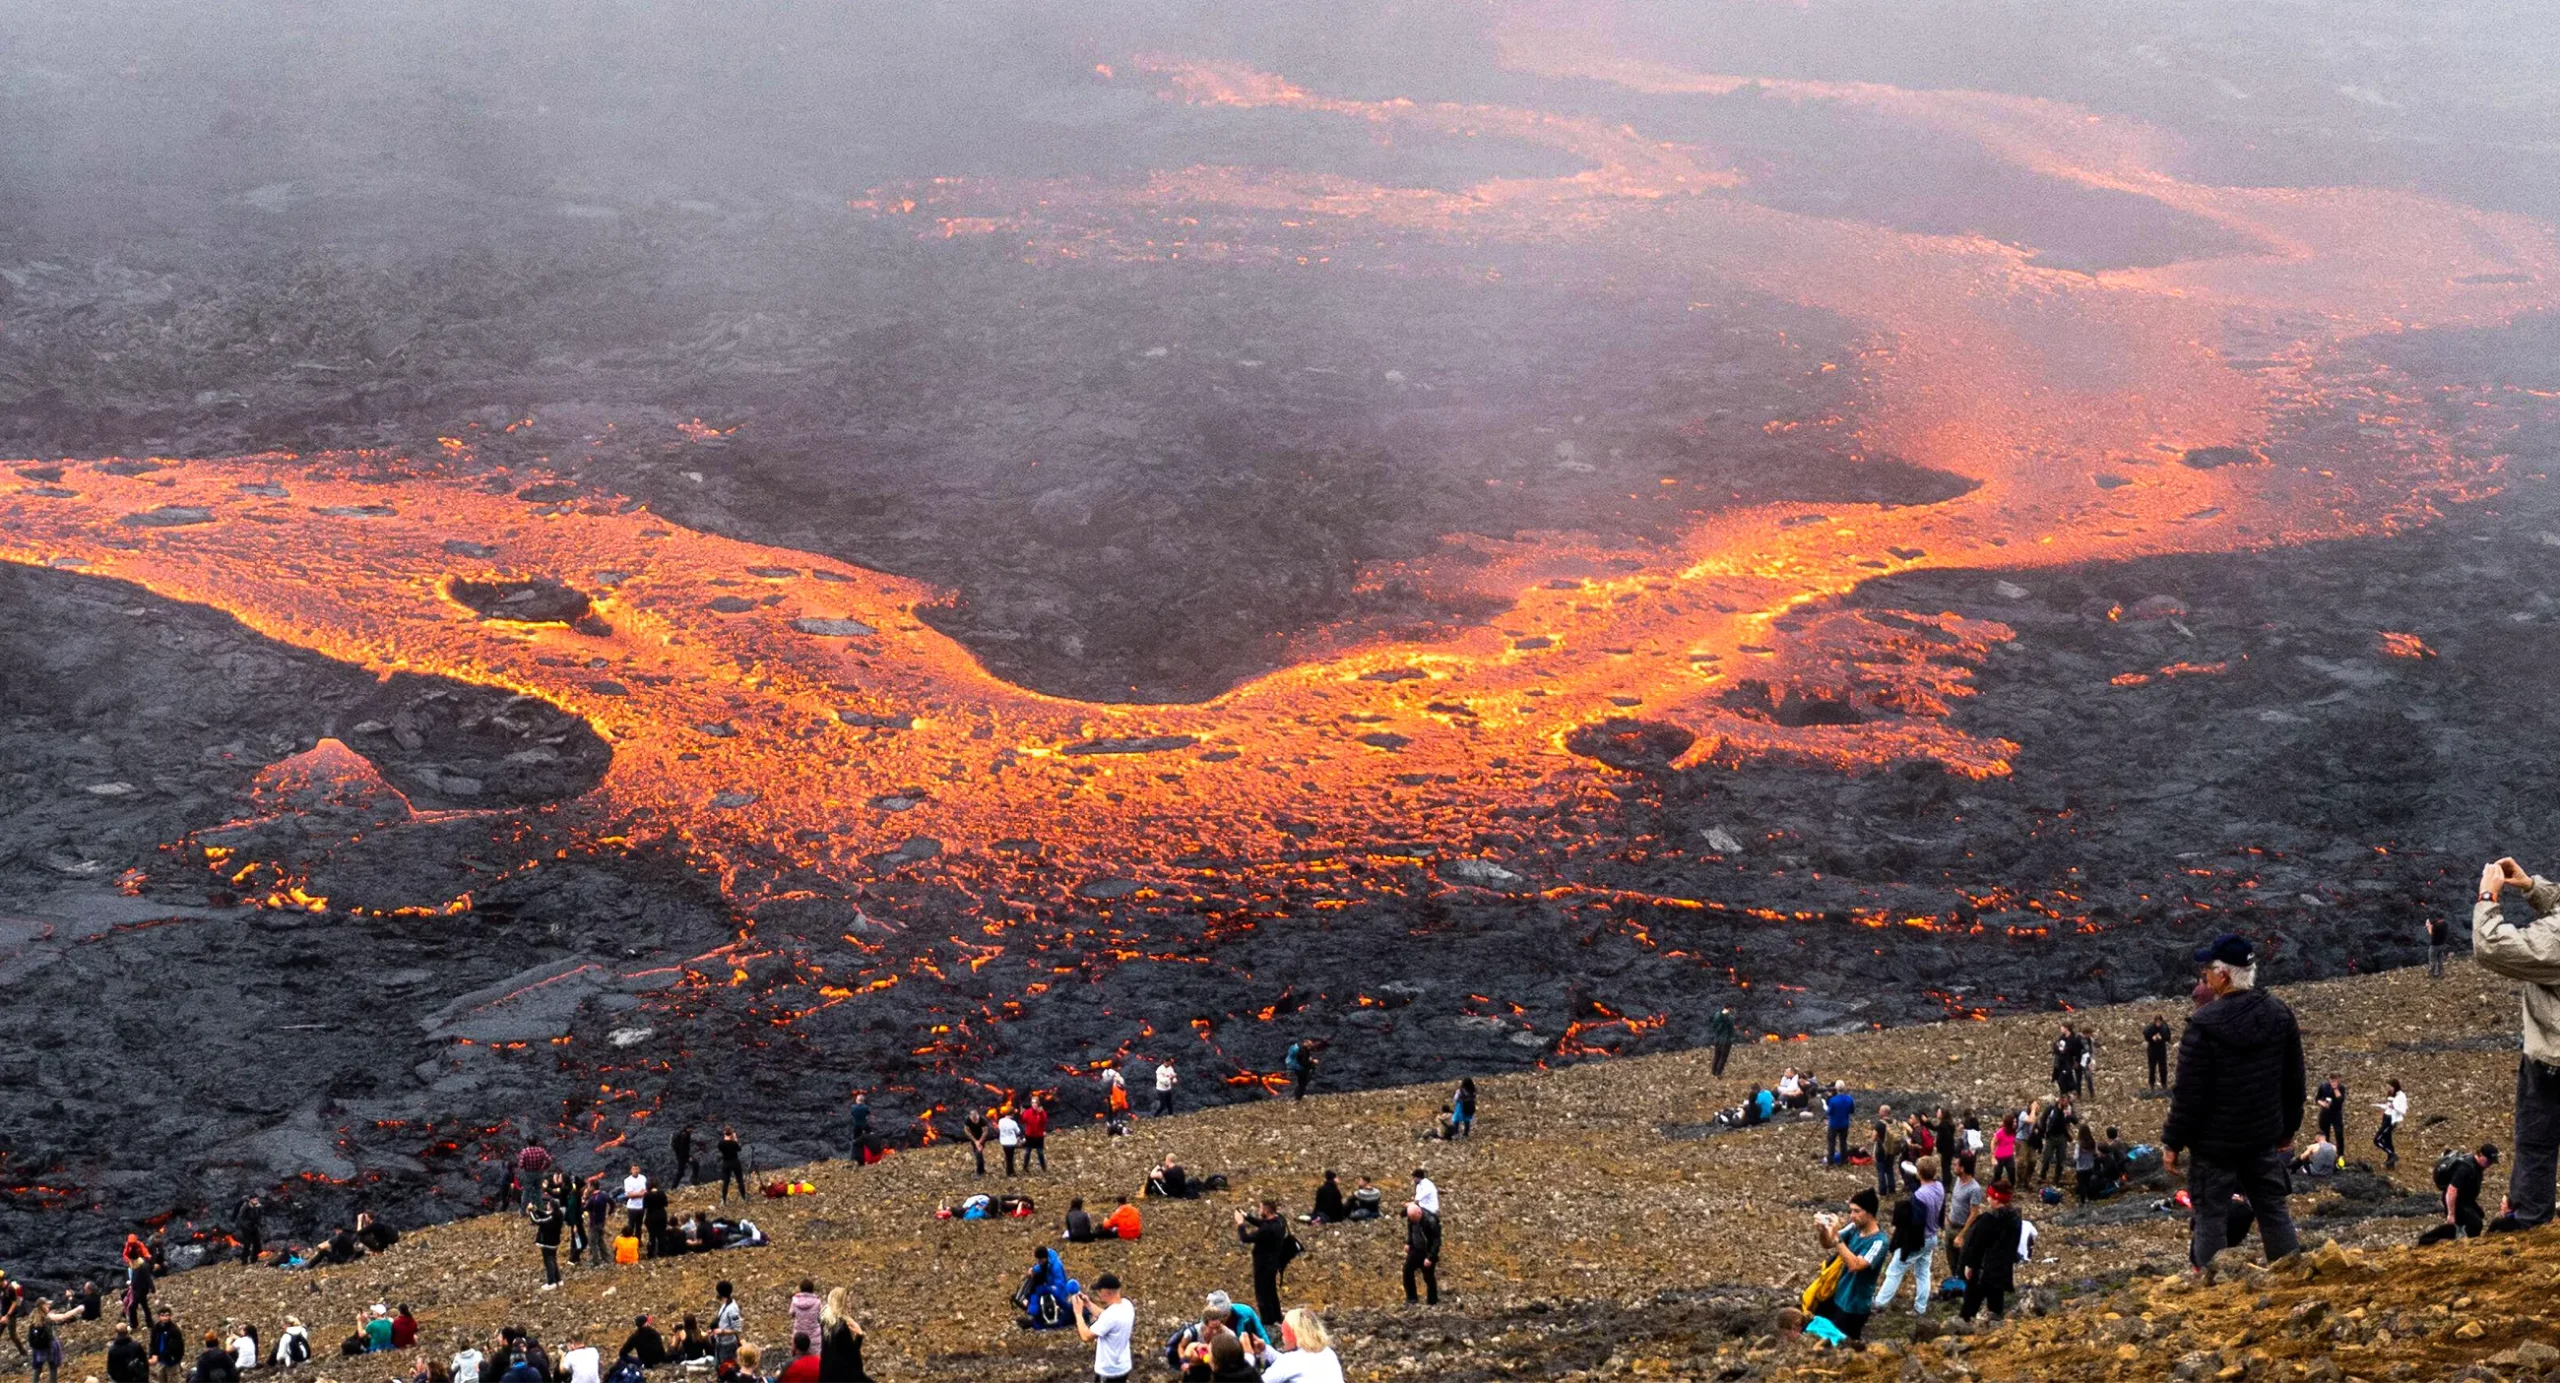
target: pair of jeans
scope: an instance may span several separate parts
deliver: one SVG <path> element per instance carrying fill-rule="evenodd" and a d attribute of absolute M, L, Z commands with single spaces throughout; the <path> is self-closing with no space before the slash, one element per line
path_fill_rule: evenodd
<path fill-rule="evenodd" d="M 552 1245 L 540 1245 L 540 1253 L 544 1270 L 544 1278 L 547 1285 L 557 1286 L 562 1281 L 559 1264 L 557 1247 Z"/>
<path fill-rule="evenodd" d="M 2269 1263 L 2296 1253 L 2300 1244 L 2288 1210 L 2289 1162 L 2278 1150 L 2271 1149 L 2230 1162 L 2190 1152 L 2187 1179 L 2192 1208 L 2190 1264 L 2200 1268 L 2208 1265 L 2228 1243 L 2231 1201 L 2235 1193 L 2249 1202 Z"/>
<path fill-rule="evenodd" d="M 1730 1042 L 1719 1042 L 1713 1044 L 1712 1075 L 1719 1078 L 1724 1074 L 1732 1046 Z"/>
<path fill-rule="evenodd" d="M 2431 979 L 2440 979 L 2444 976 L 2446 958 L 2449 948 L 2445 946 L 2430 945 L 2429 975 Z"/>
<path fill-rule="evenodd" d="M 2514 1146 L 2508 1197 L 2510 1214 L 2522 1226 L 2540 1225 L 2554 1218 L 2555 1170 L 2560 1168 L 2560 1069 L 2527 1057 L 2520 1059 L 2514 1117 Z"/>
<path fill-rule="evenodd" d="M 1408 1247 L 1403 1273 L 1406 1300 L 1409 1304 L 1420 1302 L 1437 1305 L 1439 1296 L 1436 1267 L 1436 1260 L 1429 1259 L 1421 1250 Z M 1417 1277 L 1428 1296 L 1417 1294 Z"/>
<path fill-rule="evenodd" d="M 1935 1258 L 1939 1243 L 1938 1235 L 1929 1235 L 1916 1253 L 1908 1255 L 1896 1250 L 1887 1264 L 1870 1310 L 1880 1309 L 1891 1304 L 1907 1272 L 1915 1275 L 1915 1288 L 1912 1308 L 1915 1315 L 1927 1315 L 1935 1280 Z"/>
<path fill-rule="evenodd" d="M 1174 1112 L 1174 1092 L 1169 1089 L 1160 1089 L 1156 1092 L 1153 1111 L 1156 1116 L 1171 1116 Z"/>
<path fill-rule="evenodd" d="M 2396 1143 L 2397 1122 L 2386 1117 L 2377 1129 L 2372 1144 L 2386 1156 L 2386 1168 L 2396 1167 L 2397 1162 Z"/>
<path fill-rule="evenodd" d="M 725 1205 L 728 1198 L 730 1185 L 734 1179 L 739 1197 L 743 1200 L 748 1197 L 748 1187 L 743 1170 L 740 1164 L 734 1161 L 723 1161 L 719 1188 L 722 1201 Z"/>
<path fill-rule="evenodd" d="M 1843 1165 L 1848 1162 L 1850 1150 L 1850 1131 L 1844 1127 L 1827 1129 L 1826 1154 L 1826 1163 L 1830 1165 Z"/>
<path fill-rule="evenodd" d="M 2166 1048 L 2152 1048 L 2147 1054 L 2147 1082 L 2152 1087 L 2162 1087 L 2169 1084 L 2169 1063 Z"/>

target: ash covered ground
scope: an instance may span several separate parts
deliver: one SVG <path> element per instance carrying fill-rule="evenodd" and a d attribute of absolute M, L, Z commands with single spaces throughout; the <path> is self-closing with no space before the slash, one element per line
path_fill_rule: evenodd
<path fill-rule="evenodd" d="M 2535 323 L 2377 340 L 2331 366 L 2438 399 L 2434 430 L 2500 466 L 2473 501 L 2390 535 L 2050 570 L 1911 572 L 1862 586 L 1849 605 L 1958 613 L 2008 624 L 1956 722 L 2020 745 L 2010 776 L 1974 782 L 1924 762 L 1852 774 L 1763 763 L 1671 770 L 1636 727 L 1590 793 L 1402 862 L 1311 843 L 1304 865 L 1391 874 L 1390 902 L 1091 893 L 1085 922 L 1148 938 L 1164 960 L 1081 954 L 1038 994 L 957 970 L 777 1024 L 845 947 L 905 944 L 844 919 L 757 928 L 664 844 L 578 839 L 547 808 L 592 786 L 612 751 L 580 722 L 502 690 L 342 667 L 195 608 L 65 570 L 0 569 L 0 965 L 13 999 L 0 1014 L 0 1256 L 68 1276 L 138 1223 L 215 1232 L 243 1190 L 284 1191 L 278 1232 L 310 1233 L 367 1202 L 399 1221 L 475 1209 L 494 1188 L 487 1159 L 540 1132 L 582 1167 L 661 1150 L 676 1122 L 736 1120 L 769 1166 L 834 1150 L 845 1095 L 870 1088 L 893 1140 L 993 1088 L 1060 1087 L 1071 1116 L 1094 1112 L 1093 1062 L 1180 1058 L 1189 1102 L 1255 1097 L 1293 1036 L 1325 1038 L 1324 1080 L 1355 1084 L 1490 1071 L 1691 1042 L 1719 1003 L 1782 1035 L 2183 990 L 2182 950 L 2226 926 L 2266 934 L 2298 975 L 2405 963 L 2487 854 L 2547 857 L 2551 671 L 2560 668 L 2560 502 L 2549 485 L 2560 329 Z M 1329 272 L 1095 256 L 1064 268 L 878 212 L 922 179 L 1079 176 L 1136 185 L 1154 168 L 1272 164 L 1423 189 L 1572 171 L 1553 150 L 1489 140 L 1400 142 L 1291 115 L 1171 109 L 1102 71 L 1146 38 L 1380 96 L 1521 100 L 1740 148 L 1766 203 L 2015 244 L 2085 272 L 2221 251 L 2212 225 L 2020 176 L 1844 111 L 1632 96 L 1495 71 L 1462 12 L 1277 21 L 886 18 L 832 42 L 893 53 L 839 88 L 825 63 L 749 59 L 796 35 L 778 14 L 711 42 L 679 20 L 590 39 L 587 66 L 537 71 L 493 35 L 476 62 L 350 90 L 342 76 L 399 48 L 288 31 L 224 34 L 219 62 L 260 65 L 292 99 L 207 75 L 174 37 L 135 50 L 72 21 L 14 14 L 34 55 L 8 76 L 10 196 L 0 225 L 0 446 L 39 487 L 54 459 L 363 447 L 433 457 L 448 436 L 544 485 L 637 498 L 677 522 L 925 579 L 951 594 L 929 616 L 1007 680 L 1081 700 L 1195 701 L 1319 650 L 1469 627 L 1504 608 L 1461 540 L 1566 530 L 1637 550 L 1726 509 L 1766 502 L 1933 504 L 1967 482 L 1860 446 L 1859 332 L 1831 315 L 1743 291 L 1662 299 L 1555 249 L 1468 250 L 1381 230 Z M 2549 177 L 2410 154 L 2479 108 L 2398 104 L 2349 50 L 2251 66 L 2273 36 L 2167 5 L 2138 33 L 2044 33 L 2020 51 L 2080 54 L 2023 88 L 2171 123 L 2227 181 L 2425 177 L 2443 195 L 2548 217 Z M 327 857 L 344 890 L 317 914 L 161 868 L 178 842 L 214 840 L 253 858 Z M 864 914 L 949 934 L 991 903 L 943 884 L 927 862 L 865 886 Z M 1819 74 L 1994 87 L 2007 61 L 1954 53 Z M 257 773 L 330 738 L 352 751 L 305 797 L 252 794 Z M 1724 57 L 1763 65 L 1835 31 L 1841 8 L 1772 26 Z M 1741 687 L 1732 706 L 1782 722 L 1863 712 Z M 363 899 L 467 893 L 459 916 L 370 915 Z M 2188 99 L 2242 74 L 2286 73 L 2247 111 Z M 2462 56 L 2451 38 L 2393 72 L 2416 85 Z M 2312 407 L 2293 427 L 2353 433 L 2360 419 Z M 639 92 L 659 113 L 638 135 L 612 120 Z M 110 155 L 144 171 L 121 183 L 77 179 Z M 696 50 L 724 55 L 702 73 L 651 65 Z M 144 90 L 150 119 L 100 118 Z"/>

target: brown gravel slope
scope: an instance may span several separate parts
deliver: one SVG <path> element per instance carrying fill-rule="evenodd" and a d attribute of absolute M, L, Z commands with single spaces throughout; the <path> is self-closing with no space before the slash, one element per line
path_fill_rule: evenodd
<path fill-rule="evenodd" d="M 966 1147 L 906 1151 L 866 1170 L 830 1163 L 809 1169 L 817 1194 L 753 1204 L 772 1247 L 573 1272 L 562 1291 L 537 1292 L 538 1262 L 521 1220 L 493 1215 L 415 1231 L 390 1253 L 316 1273 L 218 1267 L 171 1277 L 163 1295 L 193 1333 L 230 1318 L 256 1322 L 269 1340 L 288 1313 L 303 1318 L 324 1351 L 375 1301 L 411 1303 L 439 1353 L 512 1320 L 555 1343 L 583 1332 L 610 1350 L 638 1312 L 707 1314 L 716 1278 L 736 1280 L 754 1341 L 773 1344 L 798 1279 L 851 1287 L 879 1378 L 1063 1379 L 1089 1368 L 1089 1351 L 1067 1335 L 1015 1331 L 1006 1299 L 1036 1245 L 1051 1244 L 1070 1195 L 1106 1206 L 1165 1151 L 1234 1179 L 1232 1191 L 1193 1203 L 1149 1203 L 1141 1242 L 1059 1247 L 1078 1277 L 1118 1271 L 1140 1305 L 1140 1343 L 1160 1342 L 1210 1289 L 1249 1292 L 1244 1252 L 1230 1234 L 1231 1211 L 1266 1192 L 1302 1211 L 1322 1169 L 1375 1176 L 1395 1199 L 1416 1163 L 1428 1163 L 1445 1196 L 1447 1303 L 1436 1312 L 1402 1308 L 1398 1225 L 1309 1226 L 1286 1293 L 1335 1317 L 1352 1377 L 1476 1378 L 1625 1372 L 1710 1377 L 1954 1367 L 1936 1342 L 1907 1359 L 1898 1343 L 1854 1361 L 1769 1338 L 1776 1307 L 1814 1265 L 1808 1215 L 1866 1182 L 1865 1171 L 1823 1168 L 1818 1122 L 1700 1135 L 1714 1111 L 1792 1063 L 1851 1085 L 1993 1110 L 2043 1090 L 2052 1015 L 1873 1032 L 1746 1048 L 1719 1082 L 1701 1052 L 1609 1061 L 1484 1082 L 1478 1137 L 1450 1145 L 1423 1136 L 1446 1091 L 1413 1087 L 1240 1106 L 1149 1122 L 1117 1142 L 1090 1128 L 1052 1135 L 1052 1171 L 1011 1183 L 969 1176 Z M 2021 1275 L 2046 1307 L 2073 1296 L 2139 1320 L 2137 1306 L 2191 1322 L 2152 1331 L 2199 1349 L 2230 1344 L 2211 1332 L 2246 1317 L 2270 1343 L 2295 1299 L 2322 1295 L 2340 1315 L 2367 1296 L 2410 1318 L 2372 1358 L 2426 1338 L 2425 1368 L 2506 1350 L 2528 1326 L 2504 1319 L 2475 1339 L 2415 1330 L 2474 1276 L 2551 1283 L 2560 1252 L 2533 1235 L 2509 1267 L 2505 1247 L 2473 1246 L 2411 1258 L 2419 1283 L 2357 1272 L 2267 1288 L 2221 1288 L 2170 1304 L 2134 1269 L 2164 1270 L 2182 1257 L 2182 1222 L 2149 1210 L 2150 1192 L 2090 1207 L 2033 1208 L 2049 1258 Z M 2307 1031 L 2315 1075 L 2343 1073 L 2362 1104 L 2391 1075 L 2409 1083 L 2415 1107 L 2398 1190 L 2423 1193 L 2436 1151 L 2504 1133 L 2513 1075 L 2514 987 L 2462 964 L 2439 983 L 2414 970 L 2283 989 Z M 2079 1306 L 1961 1342 L 1982 1377 L 2164 1377 L 2181 1355 Z M 2103 1043 L 2096 1119 L 2153 1136 L 2165 1105 L 2139 1092 L 2140 1023 L 2183 1002 L 2083 1012 Z M 2425 1226 L 2385 1196 L 2297 1198 L 2307 1237 L 2364 1249 L 2408 1243 Z M 1029 1222 L 937 1222 L 936 1201 L 981 1189 L 1018 1189 L 1040 1198 Z M 343 1379 L 405 1376 L 415 1360 L 399 1356 L 319 1371 Z M 103 1334 L 75 1327 L 73 1377 L 96 1371 Z M 1880 1340 L 1908 1339 L 1906 1316 L 1879 1319 Z M 688 1187 L 679 1212 L 706 1199 Z"/>

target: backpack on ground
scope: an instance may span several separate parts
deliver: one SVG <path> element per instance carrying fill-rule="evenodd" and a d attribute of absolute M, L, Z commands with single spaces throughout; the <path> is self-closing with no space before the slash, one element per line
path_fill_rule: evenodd
<path fill-rule="evenodd" d="M 643 1383 L 645 1373 L 636 1355 L 626 1354 L 619 1358 L 613 1367 L 604 1374 L 602 1383 Z"/>
<path fill-rule="evenodd" d="M 2471 1160 L 2473 1155 L 2469 1151 L 2457 1148 L 2446 1153 L 2439 1158 L 2433 1169 L 2434 1184 L 2439 1192 L 2450 1189 L 2456 1173 L 2463 1163 Z"/>

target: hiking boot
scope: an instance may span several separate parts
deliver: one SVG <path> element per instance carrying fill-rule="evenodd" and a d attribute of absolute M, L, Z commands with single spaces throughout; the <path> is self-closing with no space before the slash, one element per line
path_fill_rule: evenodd
<path fill-rule="evenodd" d="M 2485 1232 L 2490 1234 L 2520 1232 L 2540 1227 L 2536 1223 L 2522 1221 L 2511 1212 L 2499 1214 L 2488 1222 Z"/>

